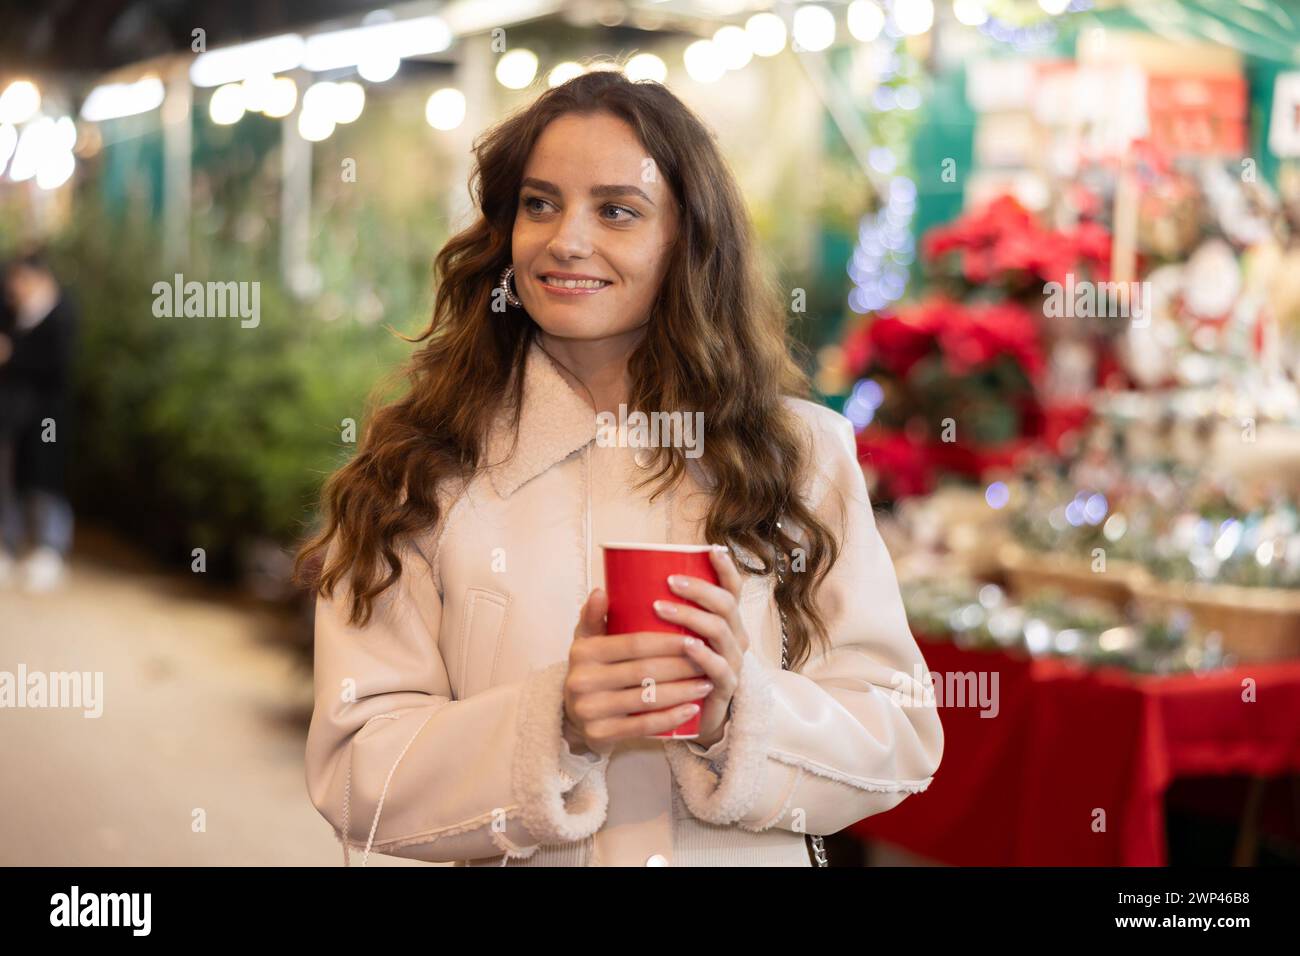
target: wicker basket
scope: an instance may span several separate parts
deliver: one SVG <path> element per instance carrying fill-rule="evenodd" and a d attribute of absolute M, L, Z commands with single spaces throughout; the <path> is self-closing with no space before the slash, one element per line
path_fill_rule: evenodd
<path fill-rule="evenodd" d="M 1046 590 L 1059 590 L 1069 595 L 1103 600 L 1121 609 L 1130 601 L 1139 582 L 1145 580 L 1147 574 L 1139 565 L 1125 561 L 1109 560 L 1105 572 L 1095 572 L 1087 560 L 1072 556 L 1029 551 L 1010 543 L 999 551 L 999 558 L 1011 591 L 1021 598 Z"/>
<path fill-rule="evenodd" d="M 1160 609 L 1183 607 L 1189 611 L 1198 627 L 1207 633 L 1217 631 L 1221 634 L 1223 650 L 1241 661 L 1274 661 L 1300 658 L 1300 590 L 1197 583 L 1169 582 L 1146 579 L 1135 584 L 1134 594 L 1140 603 Z"/>

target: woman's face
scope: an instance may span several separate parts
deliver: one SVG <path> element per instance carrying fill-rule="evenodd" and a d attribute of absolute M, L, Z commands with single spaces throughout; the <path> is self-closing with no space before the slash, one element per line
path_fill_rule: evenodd
<path fill-rule="evenodd" d="M 549 335 L 563 339 L 596 340 L 626 334 L 646 324 L 661 283 L 678 224 L 677 201 L 629 125 L 610 113 L 568 114 L 551 121 L 539 138 L 525 167 L 512 236 L 515 289 L 531 317 Z M 567 288 L 566 280 L 579 280 Z"/>

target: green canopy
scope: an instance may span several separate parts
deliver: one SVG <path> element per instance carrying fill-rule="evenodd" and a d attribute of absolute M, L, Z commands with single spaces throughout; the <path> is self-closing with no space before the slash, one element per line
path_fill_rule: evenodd
<path fill-rule="evenodd" d="M 1122 5 L 1083 12 L 1070 19 L 1072 29 L 1101 25 L 1108 28 L 1144 30 L 1170 40 L 1197 40 L 1213 42 L 1236 49 L 1247 57 L 1300 67 L 1300 3 L 1275 0 L 1126 0 Z"/>

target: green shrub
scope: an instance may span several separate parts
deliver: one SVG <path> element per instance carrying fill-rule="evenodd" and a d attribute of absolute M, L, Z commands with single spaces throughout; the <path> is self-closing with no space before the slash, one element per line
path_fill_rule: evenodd
<path fill-rule="evenodd" d="M 335 278 L 346 292 L 327 291 L 309 303 L 293 300 L 276 274 L 274 254 L 254 263 L 249 249 L 217 242 L 180 269 L 186 281 L 259 281 L 261 319 L 256 327 L 243 328 L 239 317 L 155 317 L 153 284 L 172 281 L 174 270 L 165 268 L 156 236 L 147 226 L 111 225 L 85 217 L 56 244 L 53 261 L 81 309 L 76 368 L 76 413 L 72 426 L 72 494 L 79 513 L 111 524 L 171 562 L 188 568 L 192 548 L 205 548 L 209 572 L 230 572 L 243 546 L 266 539 L 288 547 L 312 524 L 319 485 L 355 448 L 342 440 L 343 419 L 354 419 L 359 439 L 368 397 L 385 375 L 397 368 L 412 349 L 384 326 L 388 323 L 408 335 L 423 322 L 421 266 L 411 267 L 407 281 L 386 286 L 381 323 L 370 301 L 367 322 L 350 315 L 346 290 L 359 288 L 372 297 L 364 263 Z"/>

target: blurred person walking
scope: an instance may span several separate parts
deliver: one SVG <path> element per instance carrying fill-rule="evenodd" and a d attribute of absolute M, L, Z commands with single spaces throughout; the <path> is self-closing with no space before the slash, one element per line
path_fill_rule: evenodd
<path fill-rule="evenodd" d="M 75 306 L 64 293 L 40 251 L 28 251 L 9 262 L 2 271 L 3 307 L 0 311 L 0 586 L 20 580 L 23 587 L 34 592 L 53 590 L 61 582 L 72 537 L 73 513 L 65 492 L 69 434 L 71 365 L 77 319 Z"/>

